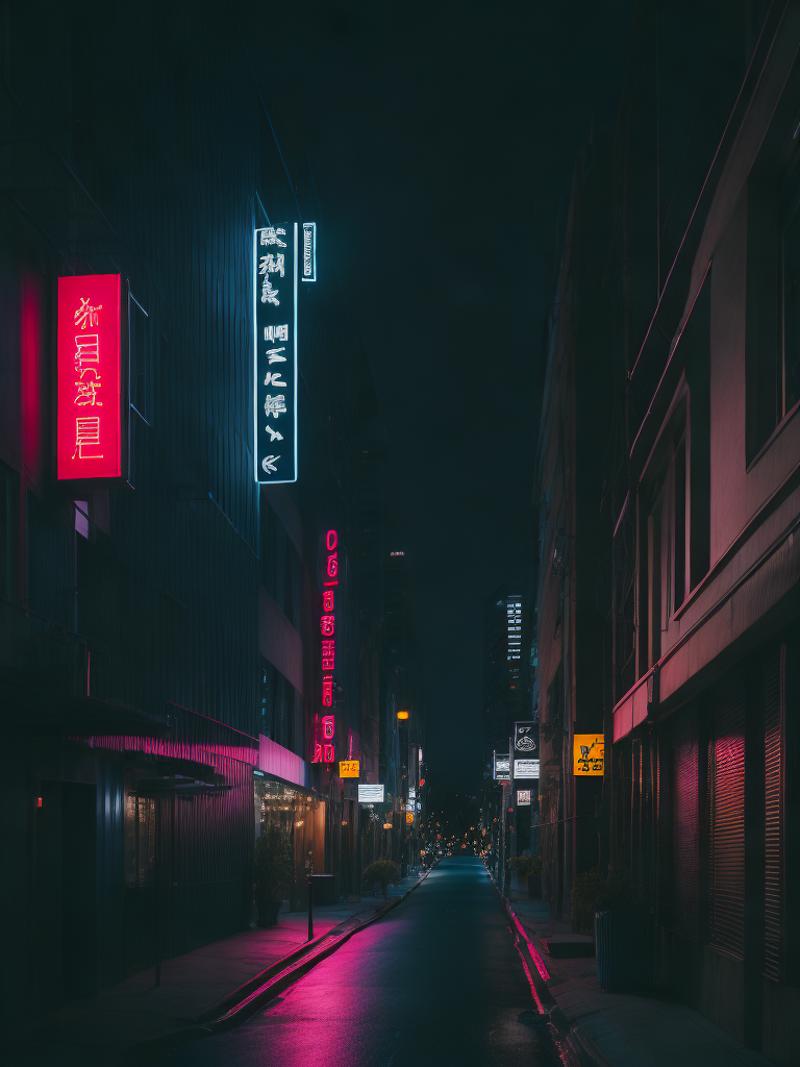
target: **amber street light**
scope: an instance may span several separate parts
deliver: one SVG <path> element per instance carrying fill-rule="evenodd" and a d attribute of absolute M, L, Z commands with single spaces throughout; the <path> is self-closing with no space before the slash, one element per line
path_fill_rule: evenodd
<path fill-rule="evenodd" d="M 397 719 L 403 721 L 410 719 L 410 712 L 407 710 L 399 710 L 397 713 Z"/>

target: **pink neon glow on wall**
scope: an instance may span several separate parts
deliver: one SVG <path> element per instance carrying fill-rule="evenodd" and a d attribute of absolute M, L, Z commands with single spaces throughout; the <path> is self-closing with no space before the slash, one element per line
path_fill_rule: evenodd
<path fill-rule="evenodd" d="M 121 278 L 116 274 L 60 277 L 58 283 L 57 367 L 57 476 L 59 480 L 111 478 L 120 477 L 122 470 Z"/>
<path fill-rule="evenodd" d="M 43 366 L 44 354 L 42 338 L 42 296 L 38 280 L 30 275 L 22 279 L 20 291 L 20 312 L 19 331 L 21 368 L 20 395 L 22 460 L 26 471 L 33 481 L 38 482 L 43 472 L 45 425 L 43 397 Z"/>

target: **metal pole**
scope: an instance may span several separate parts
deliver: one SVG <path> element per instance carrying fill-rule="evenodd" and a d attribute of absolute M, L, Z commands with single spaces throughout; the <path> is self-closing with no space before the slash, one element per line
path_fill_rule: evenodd
<path fill-rule="evenodd" d="M 308 895 L 308 941 L 312 941 L 314 936 L 313 919 L 313 880 L 310 874 L 307 879 Z"/>

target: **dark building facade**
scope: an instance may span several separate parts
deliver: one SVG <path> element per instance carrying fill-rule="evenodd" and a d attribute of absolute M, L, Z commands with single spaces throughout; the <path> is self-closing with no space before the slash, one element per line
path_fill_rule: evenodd
<path fill-rule="evenodd" d="M 262 98 L 235 54 L 197 28 L 189 42 L 184 18 L 163 11 L 156 36 L 145 23 L 108 11 L 88 34 L 68 10 L 49 12 L 45 33 L 34 9 L 4 9 L 0 111 L 5 143 L 0 229 L 0 703 L 14 753 L 3 787 L 7 825 L 3 967 L 8 979 L 3 1009 L 16 1019 L 114 982 L 135 970 L 246 926 L 252 921 L 254 840 L 266 827 L 279 828 L 293 854 L 295 876 L 288 903 L 299 905 L 306 864 L 336 874 L 336 893 L 358 892 L 361 866 L 384 845 L 374 825 L 362 833 L 355 785 L 312 763 L 316 724 L 322 711 L 320 674 L 321 548 L 331 527 L 339 532 L 345 573 L 336 759 L 360 758 L 377 781 L 379 750 L 381 588 L 369 547 L 380 525 L 378 450 L 363 424 L 371 393 L 354 389 L 344 404 L 328 387 L 330 346 L 316 345 L 331 309 L 305 286 L 299 484 L 262 488 L 253 478 L 253 229 L 298 217 L 303 191 L 288 178 Z M 125 358 L 125 471 L 116 481 L 58 482 L 55 467 L 57 279 L 88 274 L 121 275 L 123 290 L 121 338 Z M 224 99 L 200 76 L 205 56 L 227 86 Z M 353 381 L 363 380 L 344 338 L 339 344 Z"/>
<path fill-rule="evenodd" d="M 674 10 L 639 5 L 627 85 L 616 120 L 594 134 L 576 173 L 554 313 L 540 450 L 539 700 L 542 720 L 542 851 L 544 888 L 555 908 L 567 913 L 576 876 L 597 866 L 627 886 L 640 949 L 640 977 L 657 990 L 685 999 L 747 1044 L 788 1065 L 796 1060 L 796 985 L 791 962 L 797 934 L 795 718 L 798 623 L 798 360 L 795 339 L 800 11 L 795 3 L 765 5 L 695 6 L 696 34 Z M 605 775 L 595 783 L 571 780 L 570 737 L 589 730 L 605 735 Z"/>

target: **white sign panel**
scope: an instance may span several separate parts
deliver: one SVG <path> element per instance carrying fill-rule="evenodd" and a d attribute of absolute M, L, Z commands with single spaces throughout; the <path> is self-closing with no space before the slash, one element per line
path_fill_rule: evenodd
<path fill-rule="evenodd" d="M 531 790 L 527 789 L 521 789 L 517 791 L 517 806 L 531 806 Z"/>
<path fill-rule="evenodd" d="M 514 759 L 514 779 L 538 779 L 540 775 L 540 761 L 537 759 Z"/>
<path fill-rule="evenodd" d="M 385 795 L 385 788 L 384 784 L 366 784 L 358 783 L 358 799 L 359 803 L 383 803 Z"/>
<path fill-rule="evenodd" d="M 493 756 L 494 763 L 493 768 L 493 776 L 496 781 L 506 781 L 510 780 L 510 759 L 508 755 L 501 755 L 495 752 Z"/>
<path fill-rule="evenodd" d="M 307 282 L 316 282 L 317 278 L 316 263 L 316 238 L 317 232 L 316 223 L 312 222 L 303 222 L 302 277 L 302 281 Z"/>

